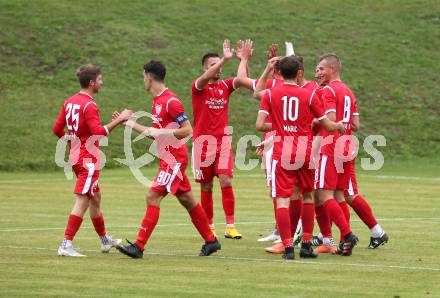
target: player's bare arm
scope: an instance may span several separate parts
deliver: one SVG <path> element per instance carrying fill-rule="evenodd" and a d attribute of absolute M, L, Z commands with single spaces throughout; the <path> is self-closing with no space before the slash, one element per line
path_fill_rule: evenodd
<path fill-rule="evenodd" d="M 352 129 L 354 132 L 358 132 L 360 128 L 360 120 L 359 115 L 353 115 L 353 118 Z"/>
<path fill-rule="evenodd" d="M 253 96 L 258 99 L 261 100 L 265 92 L 266 88 L 266 81 L 268 80 L 274 69 L 274 65 L 280 60 L 280 57 L 274 57 L 267 61 L 268 62 L 265 69 L 260 77 L 256 86 L 254 92 Z"/>
<path fill-rule="evenodd" d="M 135 122 L 132 118 L 125 123 L 125 124 L 133 129 L 139 133 L 147 136 L 152 138 L 156 138 L 160 136 L 173 136 L 178 139 L 182 139 L 192 135 L 193 130 L 190 122 L 187 120 L 182 123 L 179 128 L 175 129 L 169 129 L 165 128 L 157 129 L 159 128 L 148 127 Z"/>
<path fill-rule="evenodd" d="M 329 119 L 327 115 L 319 120 L 320 121 L 320 125 L 326 130 L 330 132 L 334 131 L 338 131 L 340 134 L 344 134 L 345 130 L 344 126 L 341 120 L 340 122 L 335 122 Z"/>
<path fill-rule="evenodd" d="M 271 131 L 272 129 L 272 124 L 270 123 L 266 123 L 266 119 L 268 115 L 269 114 L 265 111 L 259 111 L 256 122 L 256 130 L 259 131 L 264 132 Z"/>
<path fill-rule="evenodd" d="M 196 81 L 196 85 L 197 89 L 201 90 L 202 89 L 210 82 L 208 81 L 215 79 L 216 75 L 220 70 L 222 66 L 230 60 L 231 60 L 234 54 L 234 50 L 232 48 L 231 50 L 231 45 L 229 40 L 225 40 L 223 44 L 223 56 L 218 62 L 213 65 L 209 66 L 209 67 Z"/>
<path fill-rule="evenodd" d="M 131 110 L 124 109 L 116 118 L 113 118 L 113 115 L 112 117 L 112 121 L 109 123 L 105 125 L 105 126 L 109 132 L 113 130 L 117 125 L 121 124 L 129 119 L 132 115 L 133 114 Z"/>
<path fill-rule="evenodd" d="M 240 61 L 237 72 L 237 77 L 234 82 L 236 88 L 243 87 L 252 90 L 253 88 L 253 80 L 248 77 L 248 60 L 252 57 L 253 51 L 253 41 L 249 39 L 245 41 L 237 41 L 237 57 Z"/>

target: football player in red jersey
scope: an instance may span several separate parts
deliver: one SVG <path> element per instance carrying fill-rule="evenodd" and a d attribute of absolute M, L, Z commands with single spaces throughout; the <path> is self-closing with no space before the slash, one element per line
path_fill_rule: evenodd
<path fill-rule="evenodd" d="M 223 42 L 223 58 L 214 53 L 209 53 L 203 56 L 202 60 L 203 74 L 192 82 L 192 100 L 194 120 L 193 151 L 193 170 L 196 182 L 201 183 L 201 202 L 210 223 L 211 228 L 215 234 L 215 228 L 213 220 L 213 204 L 212 193 L 214 176 L 218 177 L 221 186 L 223 208 L 226 216 L 226 228 L 224 234 L 226 238 L 239 239 L 243 236 L 235 229 L 235 198 L 232 186 L 233 166 L 231 127 L 228 126 L 228 107 L 231 93 L 241 86 L 252 90 L 252 80 L 238 77 L 225 79 L 221 79 L 222 66 L 233 58 L 234 52 L 228 39 Z M 240 64 L 247 64 L 246 58 L 242 58 Z"/>
<path fill-rule="evenodd" d="M 368 248 L 374 249 L 388 242 L 388 236 L 378 222 L 374 215 L 370 205 L 358 191 L 355 166 L 355 157 L 353 159 L 347 162 L 348 179 L 348 183 L 344 192 L 338 190 L 335 194 L 335 197 L 344 213 L 347 222 L 350 222 L 350 213 L 347 204 L 351 206 L 356 213 L 369 229 L 371 234 L 370 241 Z M 323 70 L 318 67 L 317 70 L 317 78 L 324 87 L 330 83 L 325 74 L 332 71 L 331 69 Z M 356 102 L 356 110 L 353 115 L 352 131 L 358 131 L 360 127 L 360 121 Z M 323 244 L 319 249 L 328 250 Z M 330 65 L 323 65 L 328 67 Z"/>
<path fill-rule="evenodd" d="M 343 197 L 344 189 L 348 189 L 349 177 L 349 170 L 350 160 L 355 159 L 352 154 L 354 143 L 351 137 L 351 133 L 353 125 L 353 117 L 357 112 L 356 100 L 352 92 L 340 79 L 340 71 L 341 65 L 338 56 L 334 54 L 327 54 L 320 57 L 316 75 L 320 85 L 323 86 L 321 97 L 327 116 L 332 120 L 337 121 L 342 121 L 346 130 L 344 135 L 339 135 L 335 133 L 331 133 L 321 130 L 321 134 L 324 138 L 321 143 L 321 151 L 315 178 L 315 189 L 317 190 L 318 198 L 316 211 L 317 213 L 317 218 L 323 237 L 329 240 L 324 242 L 324 245 L 333 246 L 331 242 L 331 230 L 330 221 L 337 225 L 343 238 L 343 243 L 339 252 L 343 256 L 350 256 L 354 247 L 357 243 L 358 239 L 352 232 L 343 210 L 335 199 L 341 192 Z"/>
<path fill-rule="evenodd" d="M 105 126 L 101 125 L 98 108 L 92 96 L 100 91 L 103 84 L 101 71 L 99 67 L 91 64 L 80 66 L 76 74 L 81 87 L 80 91 L 65 101 L 53 127 L 54 134 L 70 142 L 70 149 L 69 160 L 75 173 L 77 180 L 74 191 L 76 198 L 73 208 L 69 216 L 63 240 L 58 250 L 58 255 L 75 257 L 83 256 L 73 248 L 72 241 L 82 222 L 84 214 L 88 208 L 93 225 L 101 240 L 101 252 L 108 253 L 112 247 L 120 243 L 120 239 L 113 239 L 106 233 L 104 219 L 100 208 L 101 196 L 98 181 L 100 172 L 99 149 L 99 138 L 107 136 L 112 129 L 130 117 L 131 111 L 126 110 L 118 117 Z M 67 133 L 64 131 L 67 126 Z"/>
<path fill-rule="evenodd" d="M 291 198 L 289 212 L 290 212 L 292 233 L 295 237 L 294 241 L 298 244 L 301 239 L 302 229 L 301 215 L 303 211 L 303 204 L 306 204 L 306 208 L 309 208 L 314 202 L 310 198 L 305 200 L 304 201 L 298 187 L 295 187 L 293 196 Z M 318 84 L 314 80 L 306 81 L 304 75 L 304 66 L 303 57 L 297 55 L 298 62 L 300 63 L 297 76 L 297 81 L 298 85 L 307 90 L 313 91 L 319 88 Z M 265 248 L 265 251 L 271 253 L 284 253 L 284 246 L 281 240 L 274 241 L 273 245 Z M 278 80 L 276 82 L 273 87 L 278 86 L 282 84 L 282 78 L 279 71 L 277 62 L 273 71 Z M 261 97 L 265 90 L 260 90 L 264 87 L 262 87 L 259 79 L 254 94 L 255 97 Z M 265 149 L 267 153 L 272 153 L 272 149 Z M 268 182 L 270 180 L 270 174 L 266 173 Z M 276 203 L 274 199 L 274 210 L 276 215 Z M 270 116 L 269 114 L 265 121 L 270 122 Z M 271 160 L 271 157 L 266 156 L 266 160 Z M 268 166 L 266 166 L 266 169 L 270 169 L 270 161 Z M 267 142 L 266 137 L 267 133 L 265 133 L 265 142 Z M 288 47 L 286 47 L 286 54 L 288 51 Z M 266 81 L 270 83 L 270 80 Z M 272 88 L 270 87 L 265 89 Z"/>
<path fill-rule="evenodd" d="M 142 258 L 144 248 L 159 219 L 161 200 L 169 193 L 175 195 L 181 204 L 188 212 L 194 225 L 205 241 L 199 256 L 208 256 L 222 247 L 210 229 L 206 215 L 204 211 L 194 198 L 191 190 L 191 186 L 185 172 L 188 162 L 188 154 L 186 145 L 183 139 L 190 136 L 192 132 L 191 124 L 185 114 L 184 108 L 178 97 L 165 86 L 164 81 L 166 73 L 166 68 L 161 62 L 152 60 L 144 66 L 144 86 L 147 91 L 154 96 L 152 108 L 153 122 L 151 127 L 147 127 L 130 120 L 125 123 L 138 132 L 146 135 L 155 139 L 157 150 L 160 160 L 160 165 L 153 183 L 146 197 L 147 208 L 135 243 L 131 243 L 127 246 L 116 246 L 119 251 L 133 258 Z"/>
<path fill-rule="evenodd" d="M 313 182 L 314 170 L 310 168 L 310 157 L 312 141 L 311 123 L 314 116 L 319 119 L 323 128 L 332 131 L 338 130 L 344 132 L 343 124 L 330 121 L 325 115 L 321 103 L 312 91 L 300 87 L 297 83 L 297 77 L 301 62 L 294 55 L 280 60 L 280 71 L 283 77 L 283 85 L 267 90 L 261 101 L 260 108 L 256 124 L 257 130 L 263 131 L 276 130 L 272 162 L 271 193 L 276 202 L 277 208 L 276 213 L 277 223 L 285 250 L 283 258 L 288 259 L 294 259 L 294 249 L 292 239 L 291 220 L 289 211 L 290 205 L 290 198 L 294 191 L 295 186 L 299 187 L 305 200 L 313 202 Z M 311 243 L 314 221 L 314 208 L 313 204 L 304 204 L 302 219 L 304 232 L 301 247 L 300 256 L 306 258 L 313 258 L 317 256 L 312 250 Z M 261 78 L 263 81 L 275 64 L 277 57 L 270 60 Z M 272 124 L 264 123 L 268 114 L 272 114 Z"/>

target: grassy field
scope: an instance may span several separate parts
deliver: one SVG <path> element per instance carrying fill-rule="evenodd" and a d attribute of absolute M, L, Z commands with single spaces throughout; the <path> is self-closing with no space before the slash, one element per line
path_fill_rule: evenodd
<path fill-rule="evenodd" d="M 437 246 L 440 240 L 440 211 L 438 203 L 439 183 L 438 166 L 422 161 L 402 165 L 386 164 L 385 169 L 374 172 L 359 171 L 360 192 L 370 201 L 378 218 L 390 237 L 390 243 L 376 250 L 368 250 L 369 231 L 352 212 L 352 228 L 359 236 L 360 242 L 352 257 L 322 255 L 315 260 L 282 261 L 279 255 L 270 255 L 263 252 L 264 245 L 256 242 L 257 238 L 271 229 L 273 222 L 271 203 L 267 198 L 261 171 L 237 172 L 234 184 L 237 198 L 237 226 L 244 236 L 242 240 L 221 239 L 223 250 L 209 258 L 196 257 L 202 242 L 190 223 L 188 215 L 172 196 L 163 201 L 159 224 L 146 248 L 143 260 L 131 260 L 114 251 L 107 255 L 99 253 L 98 239 L 87 217 L 74 242 L 89 257 L 78 259 L 56 257 L 56 251 L 62 237 L 67 215 L 72 205 L 73 181 L 67 181 L 62 172 L 34 174 L 28 173 L 0 174 L 0 297 L 46 296 L 71 297 L 80 295 L 93 297 L 314 297 L 321 295 L 332 297 L 439 297 L 440 260 L 438 256 Z M 131 175 L 128 169 L 104 170 L 100 182 L 103 195 L 103 208 L 109 232 L 114 236 L 133 240 L 145 209 L 144 200 L 145 190 Z M 218 188 L 215 197 L 216 222 L 220 233 L 224 227 Z M 198 185 L 193 185 L 198 198 Z M 149 169 L 147 175 L 154 173 Z"/>
<path fill-rule="evenodd" d="M 289 1 L 285 0 L 261 1 L 243 0 L 238 2 L 230 0 L 215 3 L 203 0 L 191 1 L 131 1 L 127 3 L 115 0 L 95 1 L 92 8 L 89 1 L 13 0 L 0 0 L 0 96 L 2 124 L 0 128 L 0 170 L 24 170 L 42 171 L 55 168 L 53 161 L 56 139 L 51 133 L 52 124 L 64 100 L 79 89 L 73 73 L 80 64 L 92 62 L 102 66 L 105 86 L 101 94 L 96 96 L 103 122 L 109 121 L 112 112 L 127 107 L 137 110 L 150 110 L 151 99 L 142 88 L 142 67 L 150 58 L 161 59 L 168 67 L 167 83 L 181 98 L 191 116 L 190 84 L 201 72 L 200 59 L 207 51 L 220 51 L 223 39 L 254 39 L 254 56 L 250 64 L 251 77 L 258 77 L 265 64 L 265 51 L 272 42 L 283 44 L 287 39 L 294 42 L 297 54 L 305 56 L 306 76 L 312 79 L 318 55 L 331 51 L 339 54 L 343 62 L 343 78 L 354 91 L 359 102 L 363 128 L 361 137 L 371 134 L 383 134 L 387 139 L 387 147 L 382 149 L 388 157 L 436 156 L 440 149 L 438 116 L 440 108 L 437 98 L 440 91 L 437 75 L 440 71 L 440 36 L 439 23 L 440 7 L 437 0 L 333 1 Z M 234 128 L 234 137 L 255 133 L 254 126 L 258 105 L 245 90 L 233 96 L 230 111 L 230 123 Z M 110 138 L 106 154 L 112 157 L 122 157 L 122 133 L 119 129 Z M 233 76 L 238 65 L 236 60 L 225 67 L 224 76 Z M 144 142 L 134 146 L 139 154 L 144 150 Z"/>
<path fill-rule="evenodd" d="M 440 260 L 437 246 L 440 242 L 439 175 L 440 128 L 438 95 L 440 91 L 437 75 L 440 71 L 440 6 L 436 0 L 394 0 L 376 1 L 338 0 L 294 1 L 284 0 L 262 1 L 208 1 L 98 0 L 94 1 L 0 0 L 0 206 L 0 297 L 73 296 L 106 297 L 310 297 L 440 297 Z M 267 255 L 256 239 L 273 227 L 272 204 L 267 197 L 262 170 L 237 172 L 234 184 L 237 200 L 237 226 L 245 237 L 238 241 L 222 239 L 222 251 L 209 258 L 197 257 L 202 242 L 183 209 L 172 196 L 164 200 L 158 227 L 147 246 L 143 260 L 131 260 L 114 251 L 102 256 L 90 219 L 86 219 L 74 242 L 89 257 L 80 259 L 59 258 L 56 254 L 73 201 L 73 181 L 68 181 L 54 163 L 56 139 L 50 130 L 64 100 L 79 89 L 73 73 L 80 64 L 95 63 L 102 67 L 105 87 L 96 97 L 103 122 L 108 122 L 113 111 L 128 107 L 136 111 L 149 111 L 152 99 L 142 88 L 142 65 L 151 59 L 161 59 L 168 67 L 167 86 L 179 95 L 191 117 L 190 83 L 201 73 L 200 60 L 205 52 L 219 51 L 224 38 L 233 40 L 249 38 L 254 40 L 254 56 L 249 65 L 251 77 L 257 77 L 265 65 L 265 51 L 271 43 L 294 42 L 296 53 L 305 57 L 306 77 L 312 78 L 318 55 L 335 51 L 343 60 L 343 79 L 355 92 L 360 108 L 362 122 L 361 139 L 371 134 L 385 135 L 388 146 L 379 149 L 385 154 L 385 168 L 379 171 L 359 171 L 360 192 L 370 201 L 377 216 L 390 237 L 390 243 L 376 250 L 366 250 L 370 233 L 353 212 L 352 228 L 361 240 L 352 257 L 322 255 L 316 260 L 282 261 L 279 255 Z M 103 148 L 108 162 L 100 180 L 103 196 L 103 208 L 109 233 L 117 237 L 134 239 L 145 208 L 145 188 L 136 181 L 127 168 L 113 169 L 120 166 L 113 158 L 123 158 L 123 130 L 118 128 L 110 135 L 108 147 Z M 230 107 L 230 123 L 234 128 L 234 138 L 255 133 L 254 127 L 258 104 L 247 91 L 238 91 L 233 97 Z M 218 188 L 215 197 L 216 219 L 220 234 L 224 227 Z M 142 155 L 149 141 L 143 140 L 133 144 L 135 157 Z M 224 77 L 234 76 L 238 64 L 234 61 L 224 67 Z M 199 199 L 199 186 L 194 184 L 195 195 Z M 145 172 L 151 177 L 154 169 L 148 167 Z"/>

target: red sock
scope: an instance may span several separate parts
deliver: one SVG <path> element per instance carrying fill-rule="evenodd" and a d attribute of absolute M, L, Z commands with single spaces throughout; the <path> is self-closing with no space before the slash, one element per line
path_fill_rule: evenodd
<path fill-rule="evenodd" d="M 97 218 L 92 218 L 92 222 L 95 229 L 95 230 L 100 237 L 102 237 L 106 235 L 104 219 L 103 215 L 101 212 L 100 216 L 96 217 Z"/>
<path fill-rule="evenodd" d="M 284 246 L 287 247 L 292 246 L 291 230 L 290 223 L 289 209 L 287 208 L 277 208 L 276 213 L 279 232 Z"/>
<path fill-rule="evenodd" d="M 201 191 L 201 205 L 208 219 L 209 224 L 213 224 L 213 196 L 212 192 L 206 192 L 202 190 Z"/>
<path fill-rule="evenodd" d="M 290 218 L 291 232 L 292 230 L 291 234 L 292 238 L 295 233 L 297 228 L 298 222 L 301 216 L 303 204 L 302 203 L 302 199 L 297 199 L 299 200 L 290 200 L 289 211 Z"/>
<path fill-rule="evenodd" d="M 344 199 L 344 201 L 338 203 L 340 207 L 343 212 L 345 218 L 348 224 L 350 224 L 350 211 L 347 203 Z M 343 242 L 344 240 L 342 233 L 340 235 L 340 242 Z"/>
<path fill-rule="evenodd" d="M 302 215 L 301 215 L 303 231 L 302 242 L 310 242 L 312 238 L 314 225 L 315 212 L 315 208 L 314 203 L 304 203 L 302 209 Z"/>
<path fill-rule="evenodd" d="M 332 238 L 331 222 L 327 212 L 326 211 L 324 207 L 325 206 L 315 206 L 316 218 L 317 221 L 320 229 L 321 234 L 326 238 Z"/>
<path fill-rule="evenodd" d="M 160 208 L 156 206 L 150 205 L 147 208 L 145 215 L 138 233 L 138 236 L 136 241 L 136 245 L 142 250 L 143 250 L 156 225 L 158 221 L 160 212 Z"/>
<path fill-rule="evenodd" d="M 276 209 L 277 211 L 276 203 L 276 199 L 272 199 L 273 203 L 274 210 L 275 226 L 275 227 L 278 231 L 278 226 L 276 216 Z"/>
<path fill-rule="evenodd" d="M 222 202 L 225 215 L 226 219 L 226 224 L 234 224 L 234 216 L 235 202 L 235 198 L 232 186 L 228 186 L 221 189 L 222 193 Z"/>
<path fill-rule="evenodd" d="M 206 242 L 211 242 L 215 241 L 215 238 L 209 226 L 208 220 L 205 213 L 200 205 L 201 204 L 197 204 L 190 212 L 189 210 L 189 214 L 194 225 L 200 234 Z"/>
<path fill-rule="evenodd" d="M 373 214 L 372 210 L 368 202 L 360 195 L 359 195 L 352 201 L 351 206 L 356 213 L 359 217 L 370 229 L 377 225 L 377 221 Z"/>
<path fill-rule="evenodd" d="M 342 235 L 345 236 L 351 232 L 349 225 L 346 220 L 343 212 L 334 198 L 332 198 L 328 200 L 323 205 L 330 218 L 332 222 L 334 222 L 341 232 Z"/>
<path fill-rule="evenodd" d="M 81 217 L 71 214 L 70 214 L 68 218 L 68 220 L 67 225 L 65 230 L 64 239 L 68 240 L 72 240 L 79 229 L 83 220 Z"/>

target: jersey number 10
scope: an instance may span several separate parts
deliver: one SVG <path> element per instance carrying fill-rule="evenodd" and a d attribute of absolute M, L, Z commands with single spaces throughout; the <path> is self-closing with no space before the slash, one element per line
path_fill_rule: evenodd
<path fill-rule="evenodd" d="M 284 121 L 290 120 L 291 121 L 296 121 L 298 118 L 299 103 L 299 99 L 297 97 L 293 97 L 287 98 L 289 97 L 285 96 L 283 98 L 282 96 L 283 106 L 283 117 Z"/>
<path fill-rule="evenodd" d="M 76 104 L 69 103 L 66 107 L 66 122 L 68 130 L 72 131 L 72 127 L 74 131 L 77 132 L 78 128 L 79 118 L 79 114 L 78 112 L 80 108 L 80 105 Z"/>

